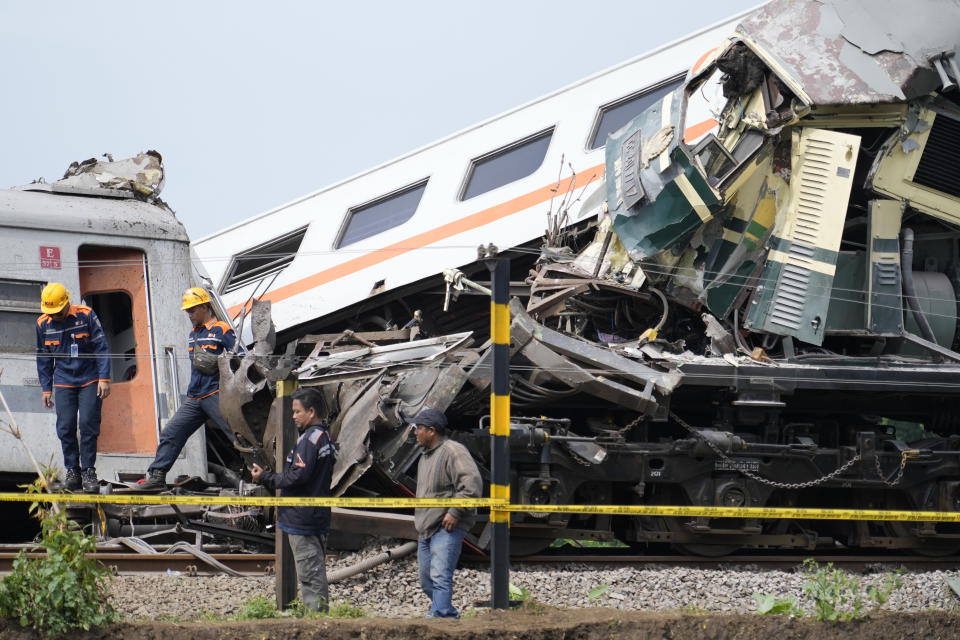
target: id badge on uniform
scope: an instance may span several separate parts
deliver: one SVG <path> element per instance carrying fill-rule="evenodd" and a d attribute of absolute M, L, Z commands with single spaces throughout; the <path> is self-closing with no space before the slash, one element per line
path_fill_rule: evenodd
<path fill-rule="evenodd" d="M 73 342 L 70 346 L 70 358 L 74 358 L 78 357 L 78 344 Z"/>

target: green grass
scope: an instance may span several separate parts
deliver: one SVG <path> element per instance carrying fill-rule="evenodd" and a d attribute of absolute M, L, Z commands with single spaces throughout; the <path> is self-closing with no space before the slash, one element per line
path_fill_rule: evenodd
<path fill-rule="evenodd" d="M 607 541 L 587 540 L 578 540 L 562 538 L 554 540 L 550 545 L 550 548 L 561 548 L 567 546 L 578 548 L 628 548 L 630 546 L 618 540 Z"/>

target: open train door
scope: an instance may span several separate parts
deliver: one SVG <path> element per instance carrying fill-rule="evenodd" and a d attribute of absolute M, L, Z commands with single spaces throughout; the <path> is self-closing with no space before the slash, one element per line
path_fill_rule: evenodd
<path fill-rule="evenodd" d="M 108 341 L 111 355 L 111 394 L 103 403 L 98 452 L 104 454 L 154 454 L 158 443 L 159 416 L 155 382 L 156 378 L 145 254 L 140 250 L 120 248 L 83 246 L 78 249 L 80 287 L 84 301 L 97 313 Z"/>

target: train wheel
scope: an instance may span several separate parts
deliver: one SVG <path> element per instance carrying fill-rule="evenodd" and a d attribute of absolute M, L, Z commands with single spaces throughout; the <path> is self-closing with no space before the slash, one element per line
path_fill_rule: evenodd
<path fill-rule="evenodd" d="M 714 558 L 732 554 L 741 548 L 742 544 L 726 543 L 711 543 L 711 534 L 702 534 L 703 542 L 676 542 L 671 544 L 675 549 L 685 554 Z M 651 517 L 645 518 L 647 527 L 653 526 L 655 530 L 663 531 L 675 534 L 690 534 L 692 530 L 684 524 L 688 519 L 674 517 Z M 669 505 L 687 505 L 692 504 L 684 492 L 678 487 L 664 492 L 657 496 L 654 504 Z"/>
<path fill-rule="evenodd" d="M 911 551 L 917 555 L 928 557 L 944 557 L 960 553 L 960 543 L 955 540 L 922 537 L 915 534 L 915 529 L 918 525 L 913 523 L 892 521 L 887 524 L 892 536 L 906 538 L 916 542 L 916 546 L 912 547 Z M 936 523 L 936 533 L 955 535 L 960 532 L 960 525 L 953 523 Z M 903 502 L 890 495 L 888 499 L 887 509 L 898 510 L 910 509 L 910 507 L 904 507 Z M 952 510 L 956 511 L 958 506 L 955 498 Z M 960 490 L 954 489 L 959 499 L 960 497 Z"/>
<path fill-rule="evenodd" d="M 713 558 L 729 555 L 740 549 L 742 545 L 736 544 L 716 544 L 680 543 L 673 545 L 677 550 L 687 554 Z"/>

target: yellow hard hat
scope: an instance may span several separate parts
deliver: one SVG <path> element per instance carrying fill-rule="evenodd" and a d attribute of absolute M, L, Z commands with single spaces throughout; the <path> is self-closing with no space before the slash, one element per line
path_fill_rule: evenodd
<path fill-rule="evenodd" d="M 70 294 L 63 284 L 57 283 L 48 283 L 41 292 L 41 311 L 46 314 L 56 314 L 69 304 L 70 300 Z"/>
<path fill-rule="evenodd" d="M 184 292 L 182 300 L 182 310 L 186 310 L 205 303 L 210 303 L 211 299 L 207 291 L 200 287 L 192 287 Z"/>

